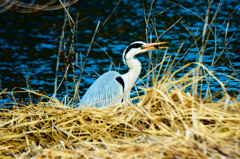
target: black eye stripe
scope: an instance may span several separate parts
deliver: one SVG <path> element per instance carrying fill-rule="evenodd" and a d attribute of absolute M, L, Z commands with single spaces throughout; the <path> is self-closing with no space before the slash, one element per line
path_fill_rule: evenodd
<path fill-rule="evenodd" d="M 125 53 L 126 53 L 132 49 L 133 48 L 138 48 L 142 46 L 144 44 L 138 43 L 136 43 L 131 45 L 126 49 Z"/>

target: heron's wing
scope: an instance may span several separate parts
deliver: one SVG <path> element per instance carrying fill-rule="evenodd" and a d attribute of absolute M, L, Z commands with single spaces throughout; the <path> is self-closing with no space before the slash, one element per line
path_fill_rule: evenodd
<path fill-rule="evenodd" d="M 90 87 L 84 95 L 80 102 L 79 106 L 86 105 L 86 106 L 97 107 L 102 107 L 110 104 L 114 104 L 122 102 L 123 86 L 115 79 L 121 75 L 117 72 L 113 71 L 109 71 L 98 78 Z"/>

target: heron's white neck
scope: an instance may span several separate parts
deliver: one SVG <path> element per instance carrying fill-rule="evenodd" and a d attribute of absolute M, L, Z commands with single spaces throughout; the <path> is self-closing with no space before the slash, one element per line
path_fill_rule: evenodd
<path fill-rule="evenodd" d="M 124 88 L 124 92 L 129 92 L 130 95 L 130 91 L 138 77 L 141 71 L 141 64 L 138 60 L 134 58 L 130 58 L 125 61 L 125 64 L 129 67 L 129 71 L 125 74 L 124 73 L 121 77 L 123 78 L 125 86 Z"/>

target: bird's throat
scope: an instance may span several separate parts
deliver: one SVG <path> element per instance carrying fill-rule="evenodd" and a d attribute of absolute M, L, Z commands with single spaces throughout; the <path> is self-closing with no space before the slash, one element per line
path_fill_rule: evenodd
<path fill-rule="evenodd" d="M 126 59 L 126 63 L 129 68 L 129 71 L 125 74 L 122 75 L 123 81 L 124 79 L 125 87 L 124 92 L 130 91 L 131 90 L 139 75 L 141 71 L 141 63 L 136 59 L 132 58 L 127 60 Z"/>

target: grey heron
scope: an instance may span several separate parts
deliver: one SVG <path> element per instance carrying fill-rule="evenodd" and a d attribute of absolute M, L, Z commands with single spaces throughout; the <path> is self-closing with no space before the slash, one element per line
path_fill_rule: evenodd
<path fill-rule="evenodd" d="M 115 71 L 110 71 L 105 73 L 98 78 L 90 87 L 86 92 L 82 98 L 78 106 L 79 108 L 84 105 L 86 106 L 95 107 L 101 107 L 106 106 L 110 104 L 116 104 L 122 102 L 123 98 L 126 99 L 130 98 L 130 92 L 141 71 L 141 64 L 138 59 L 134 58 L 135 55 L 155 49 L 163 49 L 168 47 L 162 47 L 159 45 L 164 44 L 167 42 L 147 43 L 141 41 L 137 41 L 132 43 L 124 50 L 123 55 L 123 61 L 125 65 L 130 69 L 127 73 L 121 75 L 121 74 Z"/>

